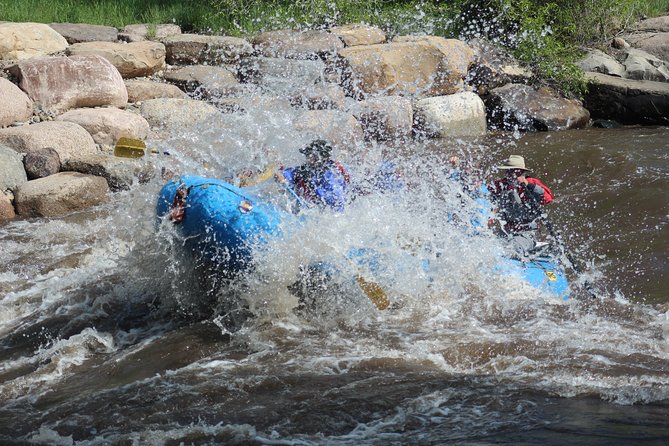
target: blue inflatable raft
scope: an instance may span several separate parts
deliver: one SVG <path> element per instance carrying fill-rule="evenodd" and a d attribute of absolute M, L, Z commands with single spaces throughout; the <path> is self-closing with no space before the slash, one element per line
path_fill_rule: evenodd
<path fill-rule="evenodd" d="M 267 238 L 277 236 L 281 234 L 280 224 L 285 213 L 266 201 L 224 181 L 195 176 L 183 176 L 166 183 L 160 191 L 157 204 L 157 217 L 162 218 L 168 217 L 178 224 L 186 249 L 215 264 L 221 271 L 233 275 L 247 269 L 251 264 L 254 247 L 265 242 Z"/>

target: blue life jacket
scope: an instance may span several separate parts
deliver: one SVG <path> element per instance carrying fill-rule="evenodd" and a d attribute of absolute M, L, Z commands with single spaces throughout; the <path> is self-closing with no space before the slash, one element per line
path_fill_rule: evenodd
<path fill-rule="evenodd" d="M 320 171 L 314 171 L 307 169 L 302 170 L 301 166 L 286 169 L 282 171 L 283 175 L 298 195 L 311 203 L 328 206 L 333 209 L 340 212 L 344 210 L 347 200 L 347 193 L 350 180 L 344 168 L 336 162 L 332 162 L 329 167 Z"/>

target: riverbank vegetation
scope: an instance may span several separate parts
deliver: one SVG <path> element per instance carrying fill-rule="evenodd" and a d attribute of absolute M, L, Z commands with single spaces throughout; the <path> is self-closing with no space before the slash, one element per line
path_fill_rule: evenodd
<path fill-rule="evenodd" d="M 318 28 L 347 23 L 364 22 L 382 27 L 389 35 L 419 33 L 461 38 L 486 37 L 507 47 L 517 58 L 533 67 L 543 78 L 555 83 L 566 93 L 578 96 L 585 88 L 580 73 L 573 63 L 581 46 L 601 44 L 641 18 L 669 14 L 669 0 L 370 0 L 363 2 L 355 0 L 194 0 L 186 2 L 181 0 L 51 0 L 47 2 L 39 0 L 0 0 L 0 16 L 3 20 L 21 22 L 31 21 L 44 23 L 63 22 L 108 25 L 120 28 L 131 23 L 178 23 L 184 31 L 242 36 L 275 29 L 296 28 Z"/>

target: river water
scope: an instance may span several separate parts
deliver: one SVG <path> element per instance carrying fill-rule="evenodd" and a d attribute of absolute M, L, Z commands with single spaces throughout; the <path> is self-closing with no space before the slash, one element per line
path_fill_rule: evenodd
<path fill-rule="evenodd" d="M 308 210 L 306 220 L 259 250 L 253 274 L 229 283 L 212 280 L 184 250 L 171 222 L 156 223 L 154 209 L 160 178 L 116 194 L 104 206 L 60 218 L 13 221 L 0 226 L 0 444 L 116 445 L 261 445 L 608 444 L 669 444 L 669 272 L 668 253 L 669 128 L 628 127 L 516 135 L 498 132 L 476 141 L 459 140 L 370 144 L 337 152 L 358 181 L 384 156 L 402 168 L 409 187 L 394 193 L 370 193 L 355 200 L 342 214 Z M 468 232 L 451 217 L 469 210 L 470 203 L 453 193 L 445 156 L 454 153 L 492 178 L 491 166 L 512 153 L 520 154 L 557 196 L 548 212 L 580 272 L 571 271 L 572 298 L 563 302 L 493 268 L 500 242 L 485 231 Z M 310 137 L 290 128 L 290 115 L 261 111 L 229 118 L 226 125 L 186 129 L 155 145 L 169 149 L 173 156 L 154 159 L 157 168 L 234 180 L 237 171 L 279 158 L 287 164 L 301 161 L 297 150 Z M 324 258 L 336 261 L 353 246 L 372 247 L 390 261 L 377 279 L 394 304 L 380 312 L 348 281 L 345 263 L 339 289 L 326 290 L 314 311 L 296 312 L 297 299 L 289 290 L 302 265 Z"/>

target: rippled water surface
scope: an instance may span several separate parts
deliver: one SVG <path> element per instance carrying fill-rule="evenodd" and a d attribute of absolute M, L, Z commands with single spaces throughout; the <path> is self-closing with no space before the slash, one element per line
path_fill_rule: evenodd
<path fill-rule="evenodd" d="M 410 183 L 403 192 L 360 196 L 341 214 L 309 210 L 305 219 L 258 251 L 254 273 L 229 283 L 216 282 L 184 250 L 170 222 L 155 223 L 154 207 L 161 179 L 116 194 L 102 207 L 61 218 L 10 222 L 0 227 L 0 435 L 3 444 L 167 444 L 425 445 L 440 444 L 669 444 L 669 282 L 668 248 L 669 128 L 621 128 L 523 135 L 492 134 L 483 140 L 358 146 L 337 153 L 356 179 L 362 178 L 382 157 L 394 160 Z M 451 183 L 445 157 L 453 152 L 491 178 L 494 163 L 512 153 L 520 153 L 557 195 L 549 211 L 581 273 L 570 271 L 573 298 L 564 302 L 494 269 L 501 243 L 485 231 L 470 231 L 455 223 L 473 209 Z M 194 129 L 173 136 L 165 145 L 173 156 L 155 160 L 156 167 L 232 180 L 241 169 L 279 159 L 288 164 L 301 161 L 297 150 L 309 137 L 289 129 L 290 116 L 279 113 L 234 118 L 225 128 Z M 370 246 L 386 259 L 387 268 L 374 277 L 392 299 L 392 308 L 379 312 L 349 278 L 354 274 L 344 260 L 348 248 Z M 336 291 L 323 291 L 315 311 L 296 312 L 298 298 L 289 291 L 303 265 L 325 259 L 336 264 L 342 272 Z M 270 183 L 262 192 L 277 203 L 286 197 Z"/>

